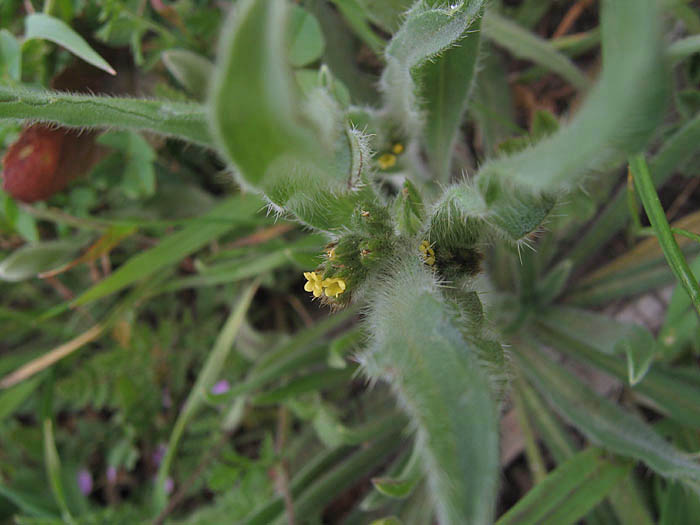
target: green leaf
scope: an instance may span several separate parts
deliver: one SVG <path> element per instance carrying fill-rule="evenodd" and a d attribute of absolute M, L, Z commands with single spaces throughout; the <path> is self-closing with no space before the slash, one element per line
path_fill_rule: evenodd
<path fill-rule="evenodd" d="M 75 55 L 94 66 L 107 72 L 112 75 L 116 75 L 116 71 L 97 53 L 88 44 L 82 37 L 62 21 L 58 19 L 43 13 L 32 13 L 25 20 L 25 25 L 26 29 L 25 34 L 25 39 L 43 39 L 51 41 L 65 48 Z"/>
<path fill-rule="evenodd" d="M 386 379 L 409 416 L 416 431 L 424 469 L 436 503 L 439 521 L 446 524 L 491 523 L 495 494 L 498 465 L 498 434 L 495 402 L 491 397 L 488 379 L 478 363 L 475 351 L 463 339 L 442 299 L 431 274 L 413 253 L 392 267 L 392 272 L 385 282 L 375 288 L 369 300 L 372 338 L 369 349 L 359 358 L 365 372 L 372 379 Z"/>
<path fill-rule="evenodd" d="M 395 476 L 387 477 L 380 477 L 372 478 L 372 484 L 379 493 L 393 499 L 404 499 L 410 496 L 423 478 L 424 475 L 421 463 L 421 453 L 415 446 L 408 460 L 401 470 Z"/>
<path fill-rule="evenodd" d="M 601 5 L 603 64 L 602 74 L 582 108 L 568 125 L 563 126 L 558 132 L 525 151 L 489 162 L 480 170 L 477 181 L 480 186 L 491 185 L 490 178 L 498 178 L 508 184 L 535 192 L 568 191 L 578 186 L 590 173 L 604 170 L 644 147 L 664 115 L 669 85 L 657 2 L 653 0 L 602 0 Z"/>
<path fill-rule="evenodd" d="M 0 120 L 5 119 L 22 122 L 26 121 L 55 123 L 65 127 L 84 128 L 108 128 L 146 130 L 166 136 L 171 136 L 209 147 L 213 145 L 206 123 L 204 108 L 198 104 L 177 102 L 83 95 L 74 95 L 52 91 L 28 89 L 27 87 L 9 87 L 0 84 Z"/>
<path fill-rule="evenodd" d="M 0 29 L 0 79 L 5 81 L 10 80 L 17 82 L 21 82 L 21 50 L 20 45 L 16 38 L 10 32 L 5 29 Z"/>
<path fill-rule="evenodd" d="M 40 378 L 34 378 L 34 379 L 26 381 L 12 388 L 0 393 L 0 422 L 10 415 L 36 390 L 40 383 Z"/>
<path fill-rule="evenodd" d="M 222 153 L 235 167 L 242 183 L 263 192 L 278 212 L 291 211 L 303 223 L 325 231 L 335 230 L 347 224 L 359 198 L 373 195 L 373 190 L 367 184 L 357 191 L 351 191 L 359 181 L 369 156 L 359 134 L 345 127 L 337 104 L 325 90 L 319 89 L 306 101 L 301 100 L 285 60 L 287 4 L 284 0 L 243 0 L 224 25 L 210 107 L 212 128 Z"/>
<path fill-rule="evenodd" d="M 26 245 L 16 250 L 0 263 L 0 279 L 13 282 L 36 278 L 39 274 L 59 267 L 71 260 L 84 244 L 86 239 L 83 235 L 78 238 L 70 240 L 49 241 Z"/>
<path fill-rule="evenodd" d="M 577 241 L 567 257 L 573 260 L 575 265 L 579 265 L 597 252 L 598 247 L 602 246 L 619 231 L 629 221 L 630 217 L 626 201 L 627 187 L 622 187 L 612 198 L 608 197 L 605 207 L 588 231 L 581 237 Z M 697 151 L 700 140 L 700 113 L 692 119 L 684 124 L 664 142 L 649 164 L 654 183 L 657 188 L 664 184 L 676 170 L 693 157 Z"/>
<path fill-rule="evenodd" d="M 551 525 L 567 525 L 575 523 L 598 504 L 631 470 L 632 463 L 608 457 L 602 449 L 590 448 L 575 455 L 560 465 L 541 482 L 533 488 L 513 507 L 497 521 L 495 525 L 534 525 L 544 523 Z"/>
<path fill-rule="evenodd" d="M 244 289 L 238 302 L 229 315 L 204 363 L 176 421 L 169 440 L 166 454 L 161 463 L 158 471 L 154 496 L 154 503 L 157 510 L 162 510 L 167 502 L 167 495 L 165 487 L 171 464 L 176 455 L 178 444 L 191 420 L 204 404 L 205 400 L 205 395 L 220 375 L 224 364 L 232 348 L 233 343 L 239 331 L 254 295 L 260 283 L 255 281 Z"/>
<path fill-rule="evenodd" d="M 288 54 L 289 63 L 294 67 L 302 67 L 318 60 L 323 54 L 325 43 L 320 25 L 314 16 L 301 7 L 295 4 L 291 7 L 287 24 L 288 38 L 289 43 Z"/>
<path fill-rule="evenodd" d="M 630 385 L 635 385 L 643 379 L 654 359 L 663 352 L 654 339 L 652 335 L 645 327 L 634 324 L 623 323 L 602 315 L 577 309 L 564 307 L 556 307 L 547 311 L 545 316 L 541 317 L 540 321 L 549 326 L 565 327 L 566 332 L 584 335 L 587 344 L 594 347 L 601 353 L 612 356 L 626 356 L 628 368 L 628 375 L 627 379 Z"/>
<path fill-rule="evenodd" d="M 461 102 L 456 120 L 460 119 L 463 102 L 470 90 L 476 51 L 478 47 L 478 33 L 469 38 L 468 32 L 472 30 L 482 11 L 484 0 L 463 0 L 452 5 L 441 2 L 417 2 L 406 14 L 404 22 L 385 50 L 386 66 L 381 77 L 381 86 L 388 115 L 403 132 L 418 136 L 425 122 L 425 118 L 421 113 L 419 84 L 426 75 L 430 77 L 425 95 L 433 97 L 428 103 L 428 109 L 433 112 L 432 128 L 429 140 L 432 148 L 451 146 L 455 127 L 459 124 L 454 123 L 455 117 L 446 113 L 455 107 L 441 107 L 445 100 L 447 86 L 441 85 L 440 76 L 450 70 L 450 76 L 457 75 L 460 64 L 463 69 L 456 81 L 467 80 L 466 85 L 450 86 L 451 103 L 457 100 Z M 464 48 L 448 53 L 446 51 L 461 42 Z M 430 60 L 447 61 L 441 66 L 432 66 Z M 433 150 L 434 155 L 440 154 L 439 150 Z"/>
<path fill-rule="evenodd" d="M 643 154 L 637 154 L 630 158 L 630 170 L 634 178 L 634 182 L 652 227 L 658 239 L 669 266 L 679 282 L 685 290 L 700 316 L 700 287 L 674 237 L 652 180 L 645 158 Z"/>
<path fill-rule="evenodd" d="M 156 187 L 155 173 L 153 163 L 156 158 L 156 153 L 147 141 L 138 133 L 131 131 L 108 131 L 100 136 L 97 140 L 98 143 L 120 150 L 123 154 L 124 166 L 123 179 L 121 185 L 125 195 L 132 199 L 150 197 L 155 193 Z"/>
<path fill-rule="evenodd" d="M 590 82 L 584 74 L 564 55 L 560 53 L 547 41 L 498 14 L 493 10 L 489 10 L 484 18 L 483 29 L 484 36 L 500 46 L 505 48 L 516 57 L 530 60 L 558 74 L 578 89 L 584 91 L 590 87 Z"/>
<path fill-rule="evenodd" d="M 162 53 L 161 58 L 166 68 L 185 89 L 198 100 L 204 100 L 208 91 L 209 82 L 213 74 L 214 68 L 213 63 L 204 57 L 187 49 L 169 49 Z"/>
<path fill-rule="evenodd" d="M 590 440 L 619 455 L 640 460 L 661 476 L 682 482 L 695 491 L 700 491 L 700 465 L 689 456 L 676 448 L 665 440 L 641 419 L 597 394 L 575 376 L 529 345 L 519 341 L 516 357 L 519 365 L 540 393 L 557 412 L 562 417 L 570 422 Z"/>
<path fill-rule="evenodd" d="M 642 381 L 634 385 L 633 389 L 652 401 L 654 408 L 667 414 L 675 420 L 696 429 L 700 429 L 700 392 L 697 381 L 692 381 L 659 363 L 655 363 L 650 368 Z M 622 380 L 627 380 L 629 374 L 628 367 L 622 359 L 606 354 L 611 343 L 607 342 L 602 348 L 598 348 L 594 333 L 580 330 L 574 315 L 566 317 L 567 322 L 551 321 L 546 314 L 537 322 L 537 336 L 552 346 L 576 359 L 583 360 L 600 368 Z"/>
<path fill-rule="evenodd" d="M 453 146 L 461 123 L 463 114 L 474 84 L 480 48 L 481 17 L 478 17 L 464 34 L 455 44 L 421 68 L 418 81 L 419 86 L 418 95 L 425 117 L 425 140 L 433 177 L 445 183 L 449 180 Z"/>
<path fill-rule="evenodd" d="M 47 474 L 54 497 L 60 509 L 64 521 L 69 524 L 74 524 L 75 522 L 68 508 L 64 490 L 61 472 L 61 464 L 54 440 L 53 422 L 50 418 L 46 418 L 43 422 L 44 460 Z"/>
<path fill-rule="evenodd" d="M 192 222 L 180 231 L 165 238 L 156 246 L 145 252 L 135 255 L 114 272 L 79 296 L 72 302 L 73 306 L 83 305 L 121 290 L 139 281 L 147 278 L 167 266 L 172 265 L 248 220 L 260 209 L 260 201 L 248 194 L 247 196 L 230 198 L 217 206 L 211 211 Z"/>
<path fill-rule="evenodd" d="M 377 35 L 372 28 L 368 20 L 372 14 L 365 9 L 359 0 L 331 0 L 341 13 L 349 25 L 353 30 L 369 47 L 375 54 L 380 55 L 383 49 L 385 44 L 384 40 Z"/>

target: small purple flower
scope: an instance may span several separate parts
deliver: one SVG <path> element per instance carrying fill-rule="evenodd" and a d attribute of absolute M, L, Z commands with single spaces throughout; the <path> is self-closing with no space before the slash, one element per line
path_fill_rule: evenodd
<path fill-rule="evenodd" d="M 230 384 L 227 380 L 223 379 L 214 384 L 211 389 L 211 394 L 217 395 L 224 394 L 230 390 Z"/>
<path fill-rule="evenodd" d="M 91 473 L 86 469 L 81 469 L 77 474 L 77 482 L 79 489 L 81 493 L 87 496 L 92 492 L 93 486 L 93 479 Z"/>
<path fill-rule="evenodd" d="M 166 478 L 164 488 L 167 495 L 171 494 L 174 488 L 174 483 L 173 478 L 170 477 Z"/>
<path fill-rule="evenodd" d="M 106 472 L 106 476 L 107 480 L 110 484 L 114 484 L 116 482 L 117 476 L 117 469 L 113 466 L 110 465 L 107 469 Z"/>
<path fill-rule="evenodd" d="M 159 443 L 156 448 L 152 455 L 152 460 L 156 466 L 159 466 L 163 459 L 167 451 L 167 445 L 164 443 Z"/>

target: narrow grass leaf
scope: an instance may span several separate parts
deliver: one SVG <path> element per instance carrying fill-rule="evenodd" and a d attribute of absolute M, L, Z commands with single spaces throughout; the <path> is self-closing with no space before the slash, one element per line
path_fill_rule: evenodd
<path fill-rule="evenodd" d="M 114 272 L 79 296 L 72 303 L 73 307 L 83 305 L 119 291 L 157 272 L 167 266 L 175 264 L 188 255 L 200 249 L 207 244 L 249 220 L 261 208 L 261 202 L 252 195 L 229 198 L 209 212 L 191 223 L 180 231 L 165 238 L 156 246 L 131 258 Z"/>
<path fill-rule="evenodd" d="M 232 310 L 223 327 L 198 376 L 176 421 L 169 439 L 167 450 L 158 471 L 154 496 L 154 504 L 157 510 L 161 511 L 167 503 L 167 494 L 165 486 L 172 462 L 176 455 L 179 443 L 192 418 L 205 403 L 205 395 L 214 383 L 221 373 L 221 369 L 230 351 L 250 305 L 259 285 L 257 281 L 245 288 L 236 305 Z"/>
<path fill-rule="evenodd" d="M 69 524 L 76 523 L 68 507 L 62 480 L 60 459 L 55 445 L 53 429 L 53 422 L 49 417 L 43 421 L 43 437 L 44 459 L 47 476 L 49 480 L 54 497 L 60 509 L 64 521 Z"/>
<path fill-rule="evenodd" d="M 665 440 L 651 427 L 639 418 L 597 394 L 572 374 L 546 357 L 533 347 L 520 341 L 516 358 L 519 365 L 536 388 L 555 410 L 584 434 L 588 439 L 614 453 L 641 461 L 661 476 L 682 482 L 695 491 L 700 491 L 700 465 L 687 454 L 676 448 Z"/>
<path fill-rule="evenodd" d="M 547 69 L 556 73 L 566 80 L 579 90 L 584 91 L 590 87 L 591 83 L 587 77 L 575 66 L 571 60 L 554 48 L 551 43 L 537 36 L 531 32 L 495 12 L 494 10 L 489 10 L 485 16 L 483 26 L 484 36 L 499 46 L 505 48 L 516 57 L 529 60 Z"/>
<path fill-rule="evenodd" d="M 598 345 L 592 332 L 583 331 L 579 323 L 582 318 L 577 315 L 567 315 L 560 310 L 551 317 L 549 313 L 538 319 L 536 328 L 538 336 L 545 342 L 575 358 L 594 365 L 622 380 L 627 380 L 628 370 L 624 360 L 608 353 L 609 344 Z M 649 369 L 643 380 L 632 387 L 634 391 L 651 400 L 655 409 L 660 410 L 678 422 L 700 430 L 700 392 L 697 383 L 677 374 L 671 369 L 660 363 L 654 363 Z M 587 326 L 594 329 L 598 328 L 598 323 Z M 587 314 L 591 320 L 594 314 Z M 604 324 L 600 329 L 605 330 Z"/>
<path fill-rule="evenodd" d="M 497 521 L 495 525 L 534 525 L 544 523 L 551 525 L 568 525 L 576 522 L 592 509 L 630 472 L 632 464 L 607 455 L 604 450 L 597 448 L 589 448 L 576 454 L 552 471 L 543 481 L 533 488 L 513 507 Z"/>
<path fill-rule="evenodd" d="M 700 287 L 676 241 L 663 209 L 651 177 L 650 172 L 643 154 L 638 154 L 630 158 L 630 169 L 633 175 L 636 187 L 652 227 L 655 232 L 668 263 L 679 282 L 683 287 L 690 298 L 696 310 L 700 316 Z"/>

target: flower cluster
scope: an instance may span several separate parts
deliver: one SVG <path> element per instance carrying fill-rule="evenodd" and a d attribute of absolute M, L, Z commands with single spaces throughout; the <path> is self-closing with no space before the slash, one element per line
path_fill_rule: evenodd
<path fill-rule="evenodd" d="M 331 297 L 336 298 L 346 290 L 346 282 L 341 278 L 324 278 L 315 272 L 304 272 L 304 276 L 307 280 L 303 290 L 310 292 L 316 297 L 320 297 L 325 294 L 326 297 Z"/>
<path fill-rule="evenodd" d="M 424 239 L 421 243 L 419 247 L 423 260 L 427 265 L 432 266 L 435 264 L 435 252 L 428 241 Z"/>
<path fill-rule="evenodd" d="M 387 170 L 393 168 L 396 164 L 397 160 L 397 156 L 404 152 L 404 147 L 402 143 L 397 143 L 392 146 L 391 152 L 385 153 L 378 157 L 377 162 L 378 166 L 383 170 Z"/>

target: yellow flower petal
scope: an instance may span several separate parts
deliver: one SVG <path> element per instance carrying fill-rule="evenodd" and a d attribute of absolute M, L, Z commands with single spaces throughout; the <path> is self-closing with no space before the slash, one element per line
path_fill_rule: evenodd
<path fill-rule="evenodd" d="M 392 152 L 396 155 L 397 155 L 401 154 L 404 150 L 404 148 L 403 144 L 399 143 L 396 143 L 392 148 Z"/>
<path fill-rule="evenodd" d="M 385 153 L 378 158 L 377 162 L 380 168 L 383 170 L 389 169 L 395 166 L 397 161 L 396 156 L 390 153 Z"/>

